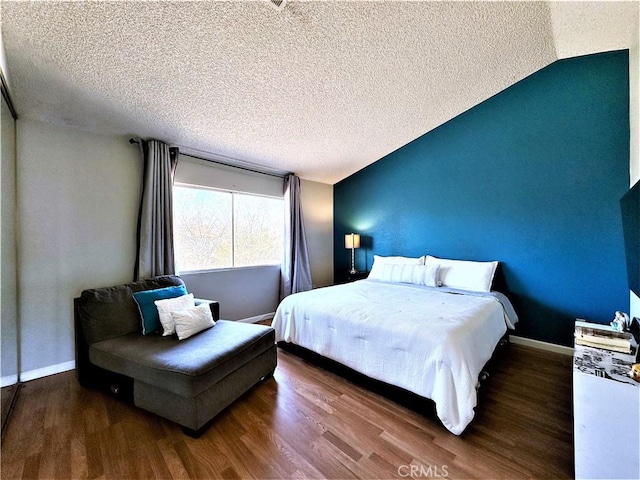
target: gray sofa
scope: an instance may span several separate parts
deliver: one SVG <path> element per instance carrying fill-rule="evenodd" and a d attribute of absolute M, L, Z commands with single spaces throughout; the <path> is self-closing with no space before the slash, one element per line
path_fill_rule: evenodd
<path fill-rule="evenodd" d="M 272 375 L 277 363 L 275 336 L 271 327 L 219 320 L 219 303 L 209 302 L 216 325 L 180 342 L 175 336 L 164 337 L 159 334 L 142 335 L 140 315 L 132 294 L 136 292 L 184 284 L 177 276 L 162 276 L 113 287 L 85 290 L 74 301 L 76 340 L 76 358 L 78 379 L 82 386 L 105 388 L 127 399 L 132 399 L 135 405 L 182 425 L 186 433 L 198 436 L 213 417 L 261 380 Z"/>

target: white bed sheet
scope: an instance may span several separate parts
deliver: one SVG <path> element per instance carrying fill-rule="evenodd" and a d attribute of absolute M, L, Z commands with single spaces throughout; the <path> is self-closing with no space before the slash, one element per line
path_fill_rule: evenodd
<path fill-rule="evenodd" d="M 502 303 L 509 300 L 496 298 L 490 294 L 447 293 L 441 289 L 407 284 L 397 284 L 368 280 L 362 280 L 348 284 L 322 288 L 289 296 L 282 301 L 276 312 L 273 323 L 277 341 L 290 342 L 334 360 L 370 377 L 405 389 L 434 400 L 438 417 L 449 431 L 459 435 L 473 419 L 477 398 L 475 387 L 479 374 L 507 329 L 517 318 L 509 318 Z"/>

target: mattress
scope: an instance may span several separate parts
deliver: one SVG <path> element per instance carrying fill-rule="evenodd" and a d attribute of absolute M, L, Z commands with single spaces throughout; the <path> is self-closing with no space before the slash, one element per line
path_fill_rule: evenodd
<path fill-rule="evenodd" d="M 472 420 L 477 402 L 476 385 L 479 374 L 508 328 L 513 328 L 517 318 L 507 298 L 499 293 L 483 293 L 368 280 L 362 280 L 352 283 L 322 288 L 289 296 L 282 301 L 276 312 L 273 324 L 277 340 L 295 344 L 338 362 L 372 378 L 400 387 L 434 401 L 438 417 L 449 431 L 459 435 Z"/>

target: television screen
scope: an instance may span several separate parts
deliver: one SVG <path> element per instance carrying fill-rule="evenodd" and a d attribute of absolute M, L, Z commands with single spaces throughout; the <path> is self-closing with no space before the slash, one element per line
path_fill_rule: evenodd
<path fill-rule="evenodd" d="M 629 287 L 636 295 L 640 296 L 640 182 L 638 182 L 620 199 L 626 258 L 627 270 Z"/>

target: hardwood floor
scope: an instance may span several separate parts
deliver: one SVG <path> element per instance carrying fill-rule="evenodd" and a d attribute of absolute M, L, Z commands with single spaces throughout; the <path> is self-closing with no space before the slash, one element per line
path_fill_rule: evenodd
<path fill-rule="evenodd" d="M 10 414 L 14 406 L 18 391 L 21 385 L 17 383 L 10 386 L 0 388 L 1 419 L 1 423 L 2 435 L 4 435 L 6 425 Z"/>
<path fill-rule="evenodd" d="M 25 383 L 2 442 L 1 478 L 103 478 L 107 479 L 170 478 L 424 478 L 573 478 L 571 390 L 571 357 L 510 344 L 501 352 L 490 377 L 481 389 L 476 418 L 461 436 L 451 435 L 428 408 L 424 415 L 352 383 L 287 352 L 279 350 L 279 363 L 274 377 L 257 386 L 217 417 L 211 428 L 197 440 L 184 435 L 179 426 L 101 392 L 80 388 L 73 371 Z"/>

